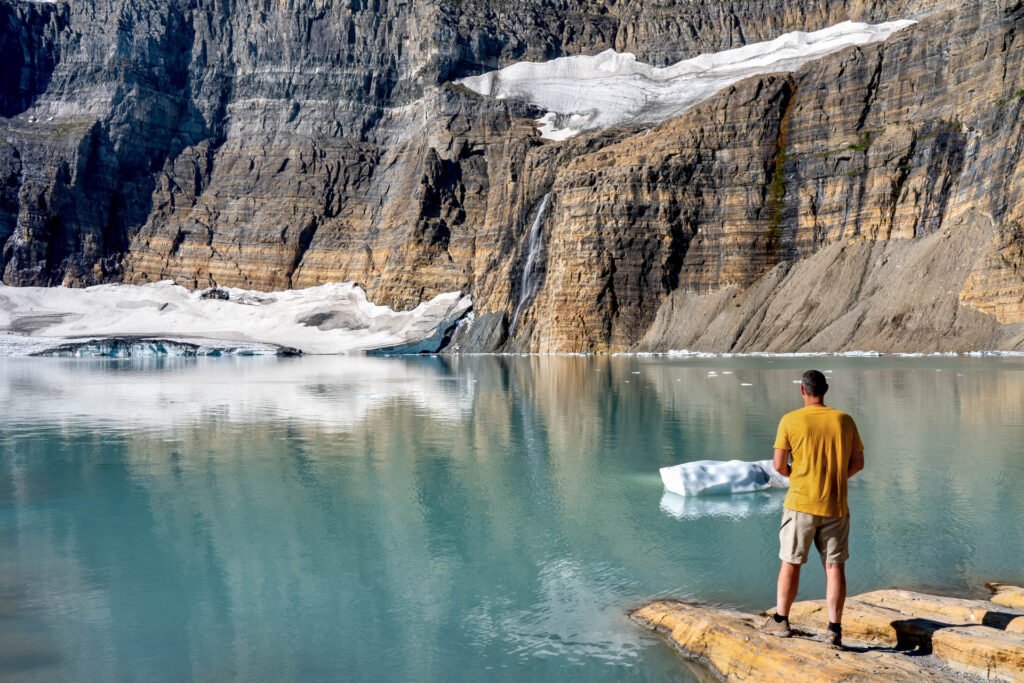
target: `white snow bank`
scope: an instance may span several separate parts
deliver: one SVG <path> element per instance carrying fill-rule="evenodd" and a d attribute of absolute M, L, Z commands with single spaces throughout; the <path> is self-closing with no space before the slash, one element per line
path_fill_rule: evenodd
<path fill-rule="evenodd" d="M 716 53 L 704 54 L 661 69 L 641 62 L 632 53 L 618 53 L 610 49 L 595 56 L 571 56 L 540 63 L 520 62 L 499 70 L 455 81 L 479 94 L 502 99 L 524 100 L 547 111 L 538 121 L 542 136 L 554 140 L 566 139 L 583 131 L 627 124 L 654 124 L 675 116 L 708 99 L 725 87 L 748 77 L 766 73 L 794 71 L 814 60 L 848 47 L 881 41 L 916 22 L 904 20 L 877 24 L 846 22 L 815 32 L 792 32 L 770 41 Z"/>
<path fill-rule="evenodd" d="M 231 298 L 226 300 L 208 298 L 167 281 L 143 285 L 102 285 L 83 289 L 0 286 L 0 334 L 0 355 L 27 355 L 73 339 L 82 339 L 133 336 L 157 337 L 209 345 L 214 340 L 294 347 L 306 353 L 321 354 L 349 353 L 426 343 L 438 337 L 471 307 L 471 299 L 458 292 L 441 294 L 409 311 L 397 311 L 369 302 L 363 289 L 352 283 L 333 283 L 311 288 L 270 293 L 224 288 Z"/>
<path fill-rule="evenodd" d="M 687 496 L 738 493 L 764 490 L 771 488 L 788 488 L 790 480 L 776 471 L 771 460 L 747 462 L 737 460 L 725 461 L 702 460 L 659 469 L 666 490 L 677 495 Z"/>

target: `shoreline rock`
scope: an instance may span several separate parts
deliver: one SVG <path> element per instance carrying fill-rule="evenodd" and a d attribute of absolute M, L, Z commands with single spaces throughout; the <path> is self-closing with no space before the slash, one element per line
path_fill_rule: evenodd
<path fill-rule="evenodd" d="M 988 600 L 968 600 L 902 590 L 879 590 L 848 598 L 843 616 L 845 651 L 830 650 L 823 637 L 827 616 L 824 600 L 803 601 L 794 604 L 790 617 L 796 636 L 785 640 L 759 632 L 759 627 L 768 613 L 759 615 L 674 601 L 655 601 L 630 613 L 631 620 L 660 634 L 687 659 L 702 661 L 721 680 L 778 678 L 793 681 L 848 680 L 949 680 L 952 675 L 967 679 L 1024 681 L 1024 588 L 1003 584 L 988 584 L 994 595 Z"/>

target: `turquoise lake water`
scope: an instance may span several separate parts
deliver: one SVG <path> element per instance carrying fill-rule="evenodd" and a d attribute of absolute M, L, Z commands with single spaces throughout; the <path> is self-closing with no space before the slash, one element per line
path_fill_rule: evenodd
<path fill-rule="evenodd" d="M 773 603 L 781 492 L 690 500 L 664 496 L 657 468 L 691 459 L 769 459 L 778 417 L 801 404 L 795 379 L 810 366 L 830 372 L 829 404 L 854 414 L 866 444 L 867 470 L 851 482 L 852 557 L 848 566 L 851 593 L 886 587 L 924 588 L 951 594 L 982 595 L 985 580 L 1024 582 L 1024 359 L 896 358 L 426 357 L 114 361 L 0 358 L 0 680 L 301 681 L 669 681 L 691 676 L 671 649 L 627 621 L 626 611 L 654 597 L 674 595 L 760 611 Z M 822 571 L 810 566 L 799 597 L 823 596 Z"/>

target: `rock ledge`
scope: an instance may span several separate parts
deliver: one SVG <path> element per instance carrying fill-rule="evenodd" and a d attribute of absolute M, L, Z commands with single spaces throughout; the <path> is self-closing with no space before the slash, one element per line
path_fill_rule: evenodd
<path fill-rule="evenodd" d="M 843 617 L 845 651 L 835 651 L 823 643 L 827 614 L 824 601 L 797 602 L 789 615 L 795 631 L 794 638 L 782 639 L 761 633 L 758 629 L 767 614 L 758 615 L 674 601 L 655 601 L 631 613 L 632 620 L 661 634 L 686 657 L 703 662 L 723 680 L 748 680 L 783 679 L 789 681 L 950 680 L 951 676 L 966 679 L 1024 681 L 1024 589 L 1003 584 L 989 584 L 994 594 L 990 600 L 966 600 L 900 590 L 880 590 L 848 598 Z"/>

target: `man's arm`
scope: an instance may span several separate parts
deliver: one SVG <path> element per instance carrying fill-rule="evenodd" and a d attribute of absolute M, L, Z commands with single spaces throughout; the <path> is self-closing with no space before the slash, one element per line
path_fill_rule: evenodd
<path fill-rule="evenodd" d="M 790 476 L 790 466 L 788 461 L 789 451 L 784 449 L 774 448 L 773 464 L 777 472 L 786 477 Z"/>
<path fill-rule="evenodd" d="M 848 467 L 848 478 L 853 476 L 864 469 L 865 463 L 864 454 L 863 450 L 855 450 L 851 456 Z"/>

